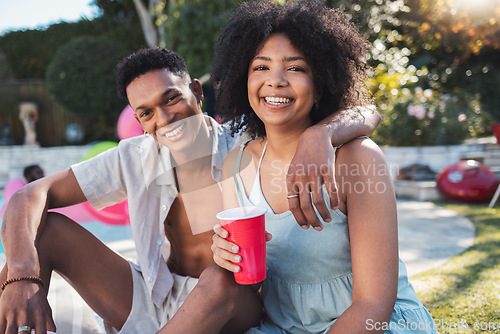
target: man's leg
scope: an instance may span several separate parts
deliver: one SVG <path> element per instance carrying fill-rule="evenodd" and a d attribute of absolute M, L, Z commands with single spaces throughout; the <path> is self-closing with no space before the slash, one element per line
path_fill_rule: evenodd
<path fill-rule="evenodd" d="M 257 293 L 252 290 L 251 286 L 240 285 L 234 282 L 233 274 L 216 265 L 212 265 L 203 271 L 196 286 L 174 316 L 163 328 L 159 333 L 242 333 L 248 329 L 259 324 L 262 314 L 262 307 Z"/>
<path fill-rule="evenodd" d="M 52 213 L 48 213 L 44 228 L 37 242 L 37 247 L 40 265 L 40 276 L 45 283 L 47 292 L 52 271 L 56 271 L 69 282 L 95 312 L 111 325 L 116 328 L 121 328 L 128 316 L 132 306 L 133 286 L 131 270 L 128 262 L 105 245 L 98 239 L 84 228 L 63 215 Z M 0 274 L 0 281 L 6 281 L 7 270 L 6 265 Z"/>

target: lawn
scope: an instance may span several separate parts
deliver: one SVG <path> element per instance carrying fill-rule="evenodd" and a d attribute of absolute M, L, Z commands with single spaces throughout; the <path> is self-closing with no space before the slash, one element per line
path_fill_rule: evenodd
<path fill-rule="evenodd" d="M 467 217 L 474 223 L 476 230 L 475 244 L 463 253 L 453 258 L 442 266 L 414 276 L 411 281 L 420 299 L 429 310 L 435 320 L 439 332 L 443 334 L 468 333 L 500 333 L 500 207 L 490 209 L 485 205 L 468 205 L 440 202 L 436 204 L 455 211 Z"/>

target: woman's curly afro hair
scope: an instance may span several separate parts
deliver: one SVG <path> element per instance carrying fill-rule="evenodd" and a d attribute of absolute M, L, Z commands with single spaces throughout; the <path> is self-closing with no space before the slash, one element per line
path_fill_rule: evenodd
<path fill-rule="evenodd" d="M 304 54 L 309 65 L 312 69 L 316 89 L 321 95 L 318 109 L 311 109 L 311 117 L 313 124 L 342 109 L 369 103 L 370 99 L 366 85 L 366 80 L 369 68 L 366 63 L 366 59 L 369 43 L 349 20 L 343 12 L 326 7 L 321 1 L 306 1 L 288 2 L 282 6 L 275 4 L 271 1 L 253 1 L 242 3 L 231 16 L 227 25 L 222 30 L 214 49 L 214 61 L 211 77 L 216 93 L 216 109 L 223 121 L 230 121 L 233 134 L 244 128 L 251 137 L 265 136 L 265 128 L 263 123 L 252 110 L 248 100 L 247 79 L 249 65 L 263 43 L 274 33 L 284 33 L 290 40 L 293 46 Z"/>

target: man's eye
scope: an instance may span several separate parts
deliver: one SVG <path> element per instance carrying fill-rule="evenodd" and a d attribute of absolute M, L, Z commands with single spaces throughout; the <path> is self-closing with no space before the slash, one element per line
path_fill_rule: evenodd
<path fill-rule="evenodd" d="M 143 114 L 142 112 L 140 116 L 142 117 L 140 118 L 145 117 L 151 114 L 151 110 L 148 110 L 144 111 Z"/>
<path fill-rule="evenodd" d="M 170 97 L 166 99 L 165 104 L 168 104 L 172 102 L 173 101 L 177 100 L 181 95 L 179 94 L 171 96 Z"/>

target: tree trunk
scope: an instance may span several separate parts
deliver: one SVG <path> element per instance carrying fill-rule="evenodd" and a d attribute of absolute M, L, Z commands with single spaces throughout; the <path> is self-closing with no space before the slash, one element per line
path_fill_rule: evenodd
<path fill-rule="evenodd" d="M 158 45 L 158 33 L 154 22 L 154 18 L 152 17 L 152 13 L 150 13 L 141 0 L 133 0 L 140 19 L 141 24 L 146 42 L 149 47 L 154 47 Z M 153 3 L 154 0 L 150 0 L 150 4 Z"/>

